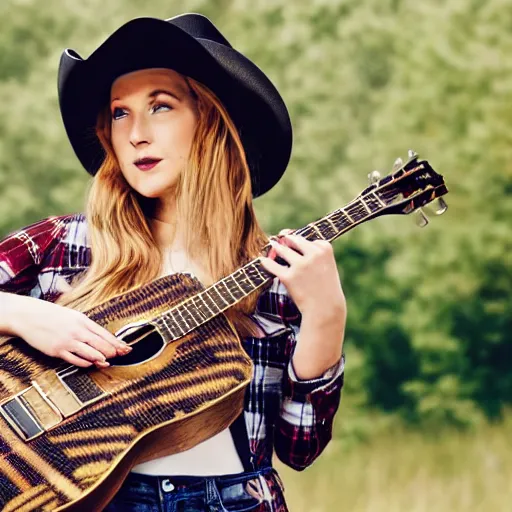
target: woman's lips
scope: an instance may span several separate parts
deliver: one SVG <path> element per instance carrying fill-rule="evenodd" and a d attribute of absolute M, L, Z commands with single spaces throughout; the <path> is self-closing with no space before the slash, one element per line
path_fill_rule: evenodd
<path fill-rule="evenodd" d="M 152 160 L 150 161 L 146 161 L 135 164 L 139 169 L 143 171 L 147 171 L 151 169 L 157 165 L 161 160 Z"/>

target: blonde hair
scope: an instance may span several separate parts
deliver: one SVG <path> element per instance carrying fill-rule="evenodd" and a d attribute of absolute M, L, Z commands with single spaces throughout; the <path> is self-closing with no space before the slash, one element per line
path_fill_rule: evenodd
<path fill-rule="evenodd" d="M 176 187 L 177 212 L 188 228 L 185 242 L 188 253 L 209 274 L 202 279 L 205 286 L 215 282 L 258 255 L 269 239 L 257 222 L 252 203 L 251 177 L 243 146 L 236 127 L 220 100 L 207 87 L 189 78 L 185 78 L 195 102 L 198 118 L 188 164 L 180 175 Z M 106 153 L 105 159 L 93 179 L 87 197 L 86 216 L 92 256 L 90 268 L 58 299 L 57 303 L 85 311 L 115 296 L 144 285 L 158 277 L 163 261 L 163 255 L 154 238 L 148 222 L 154 203 L 131 188 L 122 173 L 111 143 L 111 111 L 107 108 L 99 114 L 96 133 Z M 254 309 L 258 295 L 254 294 L 226 312 L 241 334 L 251 333 L 252 322 L 247 317 Z"/>

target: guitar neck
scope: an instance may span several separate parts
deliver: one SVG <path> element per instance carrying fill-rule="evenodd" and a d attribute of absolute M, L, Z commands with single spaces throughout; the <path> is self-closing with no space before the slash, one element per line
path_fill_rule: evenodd
<path fill-rule="evenodd" d="M 360 196 L 344 207 L 334 211 L 321 219 L 295 231 L 295 233 L 300 235 L 311 241 L 318 240 L 325 240 L 332 242 L 341 235 L 358 225 L 379 215 L 385 206 L 376 193 L 369 193 L 364 196 Z"/>
<path fill-rule="evenodd" d="M 274 278 L 261 264 L 258 257 L 234 272 L 177 306 L 157 317 L 154 321 L 167 335 L 169 339 L 177 339 L 225 311 L 257 290 L 264 288 L 270 284 Z M 311 241 L 318 240 L 326 240 L 331 242 L 354 227 L 380 214 L 385 205 L 376 192 L 368 192 L 354 200 L 344 207 L 334 211 L 317 221 L 295 231 L 295 233 L 300 235 Z"/>
<path fill-rule="evenodd" d="M 427 161 L 418 161 L 415 153 L 410 150 L 409 161 L 393 173 L 373 183 L 351 202 L 344 207 L 334 211 L 317 221 L 294 232 L 311 241 L 324 240 L 331 242 L 347 231 L 364 222 L 384 214 L 407 214 L 440 197 L 448 192 L 442 176 L 435 172 Z M 261 264 L 260 259 L 256 258 L 231 274 L 153 320 L 168 335 L 169 339 L 177 339 L 231 307 L 252 293 L 269 285 L 275 277 L 265 270 Z M 444 202 L 436 213 L 440 216 L 446 209 Z M 263 250 L 268 249 L 268 244 Z"/>

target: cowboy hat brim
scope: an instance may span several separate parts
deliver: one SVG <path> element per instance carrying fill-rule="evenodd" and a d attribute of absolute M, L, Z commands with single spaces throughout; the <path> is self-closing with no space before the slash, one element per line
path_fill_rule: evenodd
<path fill-rule="evenodd" d="M 279 93 L 263 72 L 252 62 L 233 48 L 223 39 L 219 42 L 203 37 L 196 37 L 173 23 L 174 18 L 168 21 L 154 18 L 137 18 L 128 22 L 117 30 L 84 61 L 74 50 L 67 49 L 63 52 L 60 63 L 58 81 L 59 101 L 63 122 L 72 146 L 82 164 L 89 173 L 94 175 L 103 161 L 105 154 L 95 132 L 98 113 L 109 103 L 111 86 L 117 77 L 136 70 L 151 68 L 170 68 L 205 85 L 219 97 L 238 128 L 250 167 L 254 197 L 261 195 L 274 186 L 284 173 L 290 158 L 292 142 L 292 129 L 287 109 Z"/>

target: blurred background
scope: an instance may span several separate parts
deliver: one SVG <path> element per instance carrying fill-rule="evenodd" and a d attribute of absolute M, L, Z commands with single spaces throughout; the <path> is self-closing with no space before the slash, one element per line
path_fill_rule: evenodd
<path fill-rule="evenodd" d="M 313 466 L 300 474 L 276 462 L 282 474 L 291 511 L 509 511 L 512 506 L 512 369 L 512 7 L 508 0 L 423 0 L 151 0 L 1 0 L 0 11 L 0 236 L 48 216 L 83 211 L 88 178 L 68 143 L 57 106 L 57 68 L 62 49 L 70 46 L 85 58 L 116 28 L 135 16 L 170 17 L 183 12 L 200 12 L 210 17 L 232 43 L 269 74 L 288 103 L 294 128 L 293 156 L 285 177 L 272 191 L 256 201 L 258 215 L 269 234 L 284 228 L 298 228 L 347 203 L 367 186 L 367 174 L 375 169 L 388 173 L 395 159 L 413 148 L 446 178 L 448 211 L 421 230 L 410 216 L 386 216 L 357 227 L 335 242 L 334 247 L 350 312 L 345 347 L 347 359 L 346 382 L 331 444 Z"/>

